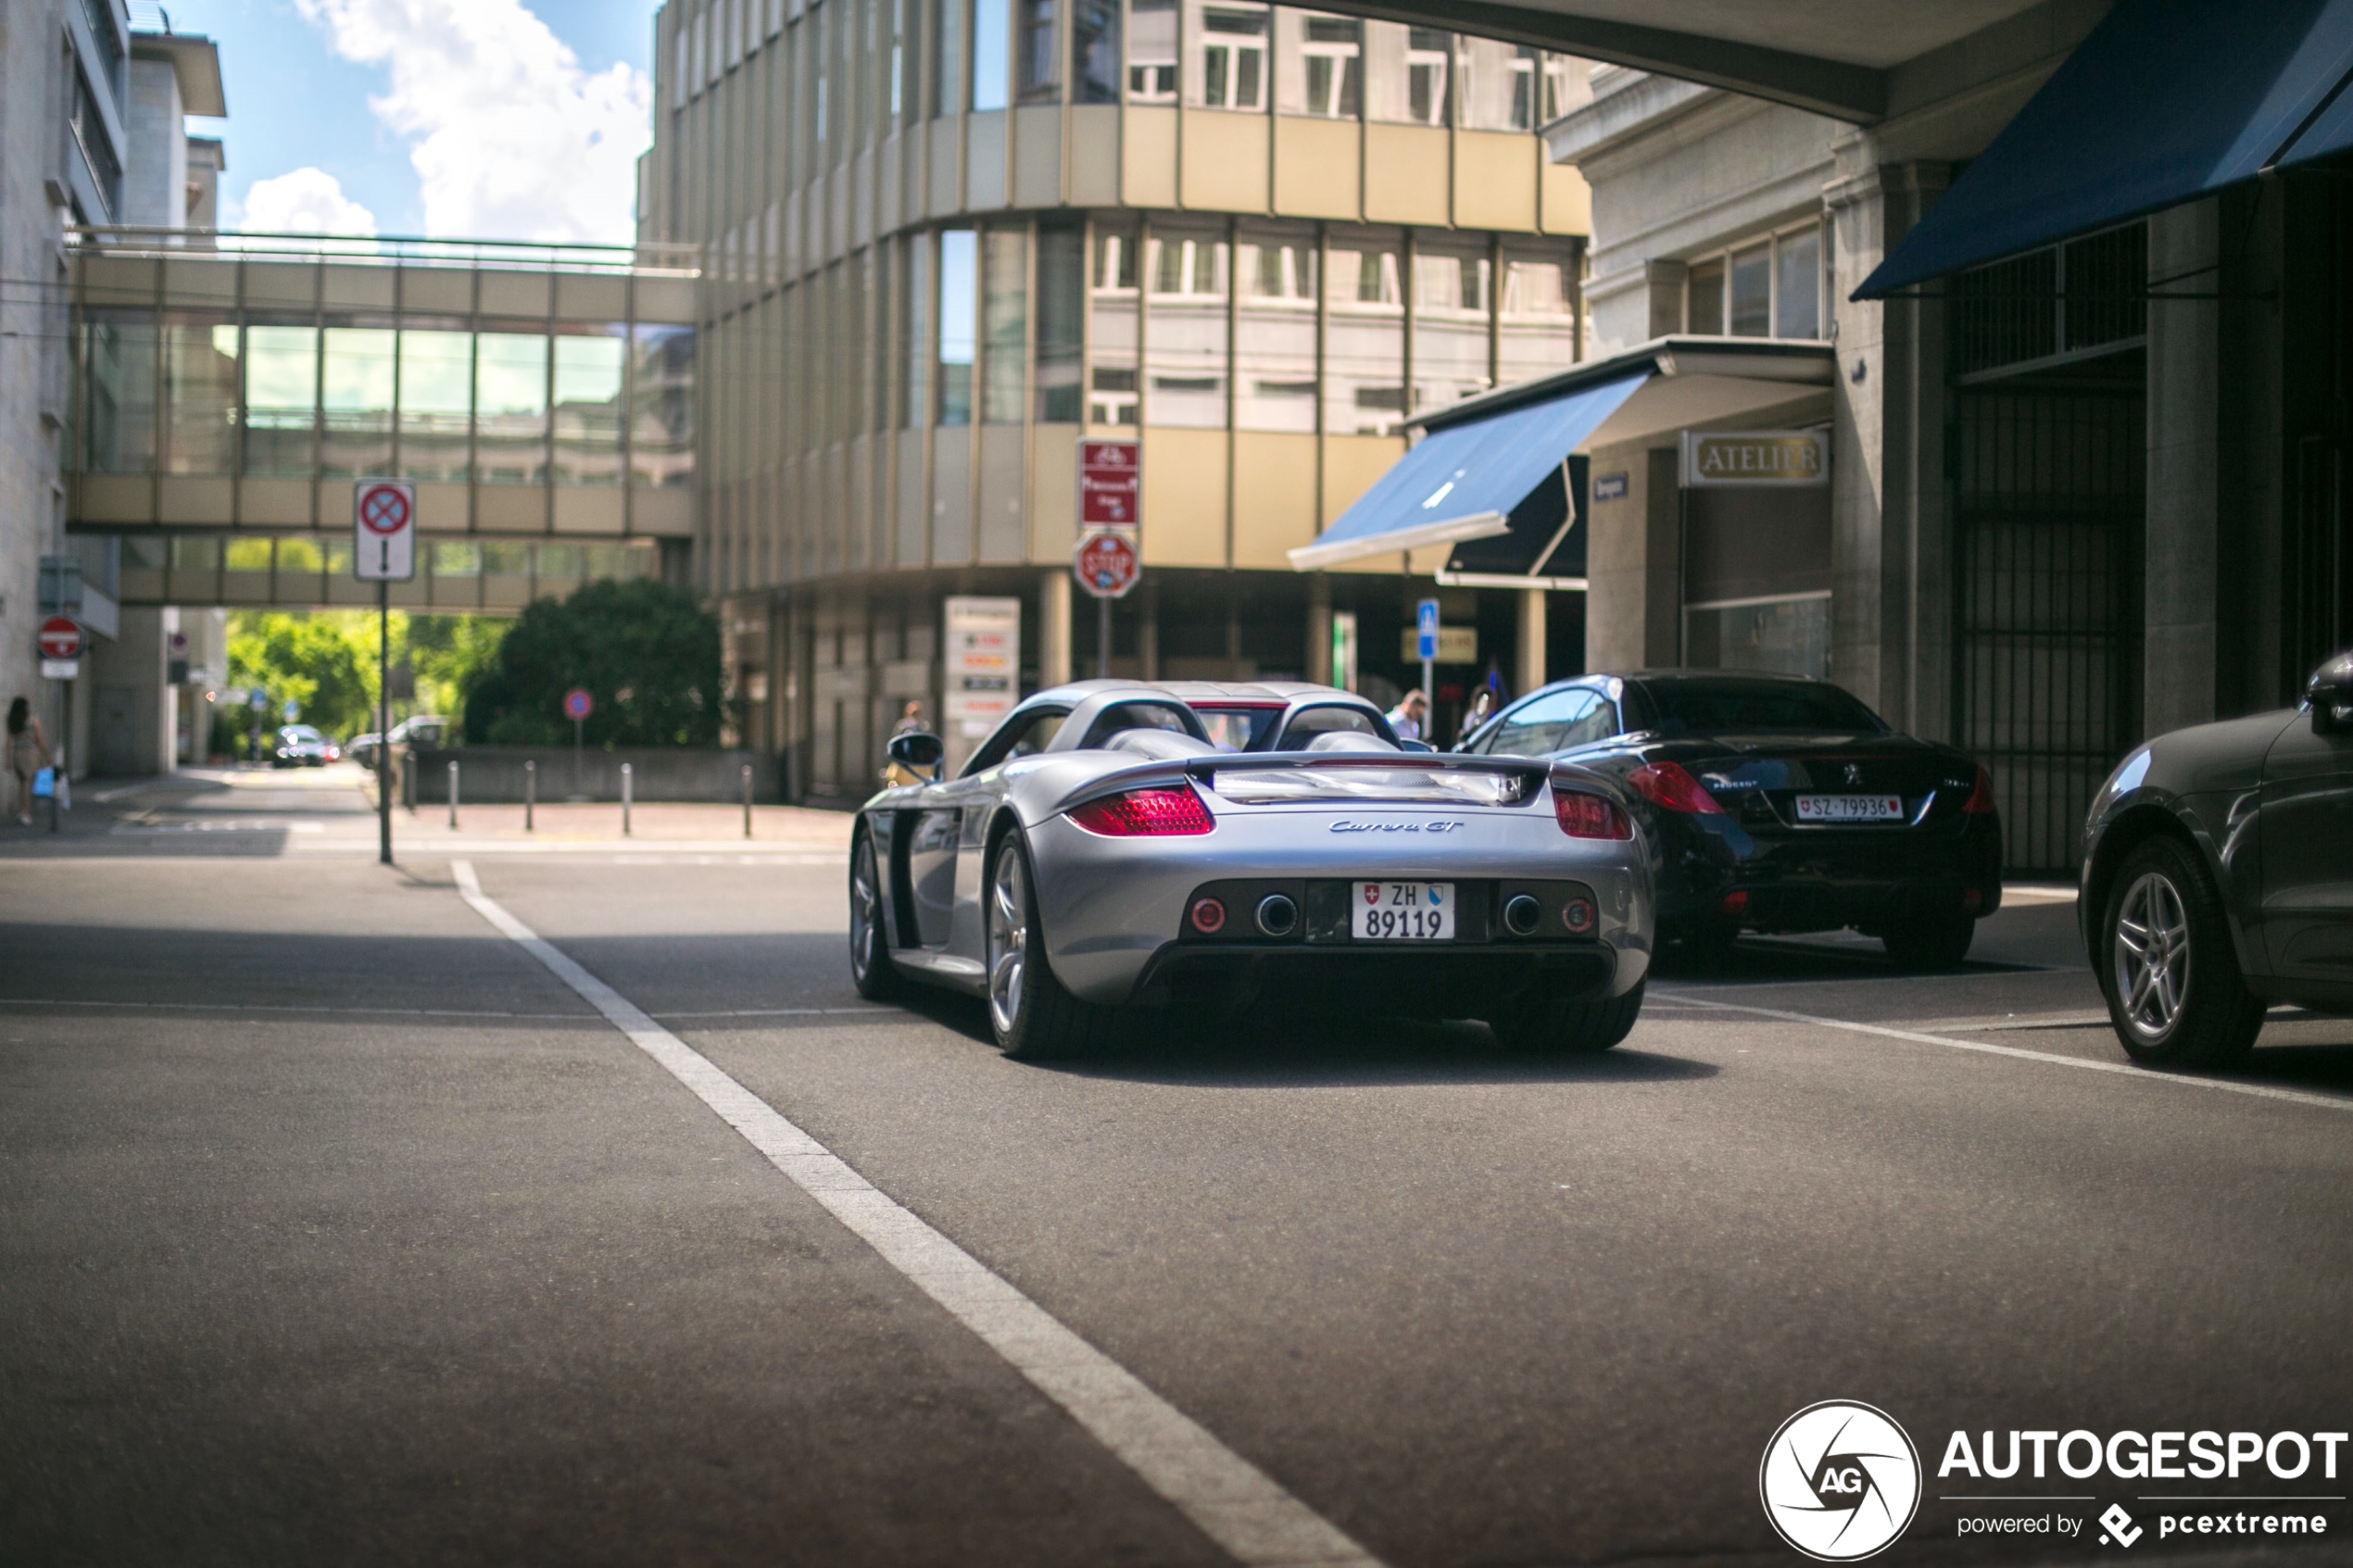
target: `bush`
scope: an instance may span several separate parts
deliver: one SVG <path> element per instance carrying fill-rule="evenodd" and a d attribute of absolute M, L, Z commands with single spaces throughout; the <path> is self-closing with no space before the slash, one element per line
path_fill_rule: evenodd
<path fill-rule="evenodd" d="M 722 726 L 720 624 L 690 591 L 643 579 L 591 582 L 562 601 L 537 601 L 523 610 L 489 661 L 470 671 L 463 689 L 465 738 L 472 743 L 545 746 L 570 743 L 574 726 L 562 711 L 563 695 L 575 685 L 590 692 L 595 709 L 584 725 L 584 740 L 599 747 L 716 746 Z"/>

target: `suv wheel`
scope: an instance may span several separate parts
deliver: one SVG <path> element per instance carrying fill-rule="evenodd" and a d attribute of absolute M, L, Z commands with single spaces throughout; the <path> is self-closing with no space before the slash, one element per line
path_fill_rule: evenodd
<path fill-rule="evenodd" d="M 2101 947 L 2095 966 L 2119 1039 L 2133 1060 L 2150 1065 L 2220 1069 L 2245 1060 L 2263 1022 L 2264 1003 L 2248 991 L 2241 975 L 2218 887 L 2196 851 L 2170 837 L 2150 839 L 2132 851 L 2115 878 L 2099 928 Z"/>

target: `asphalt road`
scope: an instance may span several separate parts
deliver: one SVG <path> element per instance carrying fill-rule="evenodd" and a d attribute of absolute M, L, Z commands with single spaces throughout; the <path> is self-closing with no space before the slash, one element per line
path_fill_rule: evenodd
<path fill-rule="evenodd" d="M 84 797 L 69 832 L 0 840 L 0 1563 L 1215 1563 L 1231 1560 L 1195 1522 L 459 894 L 453 859 L 471 866 L 483 893 L 1383 1563 L 1801 1562 L 1770 1531 L 1756 1496 L 1759 1458 L 1783 1418 L 1818 1399 L 1863 1399 L 1900 1420 L 1929 1465 L 1926 1501 L 1889 1561 L 2078 1561 L 2120 1548 L 1956 1537 L 1993 1491 L 2082 1494 L 2043 1510 L 2082 1519 L 2156 1492 L 2342 1495 L 2346 1481 L 1973 1483 L 1934 1472 L 1952 1431 L 2345 1430 L 2352 1414 L 2353 1023 L 2278 1016 L 2248 1073 L 2227 1082 L 2121 1071 L 2060 896 L 2015 904 L 1986 923 L 1964 973 L 1904 979 L 1864 941 L 1745 944 L 1730 976 L 1663 978 L 1628 1044 L 1601 1059 L 1557 1061 L 1503 1053 L 1484 1030 L 1336 1019 L 1280 1031 L 1205 1030 L 1051 1069 L 1004 1061 L 971 1003 L 862 1004 L 845 972 L 840 819 L 766 812 L 750 845 L 657 810 L 628 845 L 597 825 L 527 844 L 504 822 L 403 822 L 400 866 L 372 863 L 372 823 L 346 781 L 246 776 Z M 2309 1503 L 2344 1533 L 2246 1558 L 2345 1559 L 2353 1508 Z M 2176 1553 L 2150 1530 L 2132 1556 Z"/>

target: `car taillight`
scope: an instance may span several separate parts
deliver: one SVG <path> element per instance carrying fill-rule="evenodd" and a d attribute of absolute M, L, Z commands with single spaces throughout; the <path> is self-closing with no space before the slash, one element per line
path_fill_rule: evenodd
<path fill-rule="evenodd" d="M 1088 802 L 1070 811 L 1071 820 L 1086 830 L 1104 836 L 1194 835 L 1208 834 L 1214 828 L 1214 817 L 1189 785 L 1137 789 Z"/>
<path fill-rule="evenodd" d="M 1641 797 L 1663 809 L 1686 814 L 1724 814 L 1722 807 L 1692 774 L 1673 761 L 1648 764 L 1630 772 L 1627 782 Z"/>
<path fill-rule="evenodd" d="M 1579 791 L 1555 788 L 1554 799 L 1557 820 L 1562 830 L 1571 837 L 1595 839 L 1625 839 L 1630 836 L 1630 826 L 1615 803 L 1600 796 Z"/>
<path fill-rule="evenodd" d="M 1976 770 L 1974 785 L 1971 793 L 1963 804 L 1962 810 L 1969 814 L 1994 814 L 1996 809 L 1988 771 L 1982 764 Z"/>

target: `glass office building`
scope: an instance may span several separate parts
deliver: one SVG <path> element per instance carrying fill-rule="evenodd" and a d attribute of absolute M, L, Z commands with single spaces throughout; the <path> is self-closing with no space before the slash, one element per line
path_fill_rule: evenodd
<path fill-rule="evenodd" d="M 938 717 L 943 600 L 975 594 L 1022 601 L 1024 688 L 1098 668 L 1094 615 L 1072 608 L 1076 441 L 1090 433 L 1142 441 L 1144 585 L 1118 607 L 1109 656 L 1114 672 L 1173 677 L 1327 676 L 1333 608 L 1357 614 L 1364 684 L 1405 678 L 1397 638 L 1436 563 L 1392 558 L 1353 571 L 1300 574 L 1288 562 L 1403 451 L 1403 420 L 1579 358 L 1585 186 L 1542 157 L 1537 129 L 1583 100 L 1584 62 L 1427 29 L 1227 0 L 673 0 L 658 14 L 656 139 L 640 165 L 640 240 L 692 246 L 699 266 L 695 572 L 723 608 L 747 742 L 784 752 L 795 791 L 820 799 L 869 792 L 882 738 L 908 699 Z M 1511 596 L 1449 588 L 1448 619 L 1480 628 L 1480 662 L 1516 669 Z"/>

